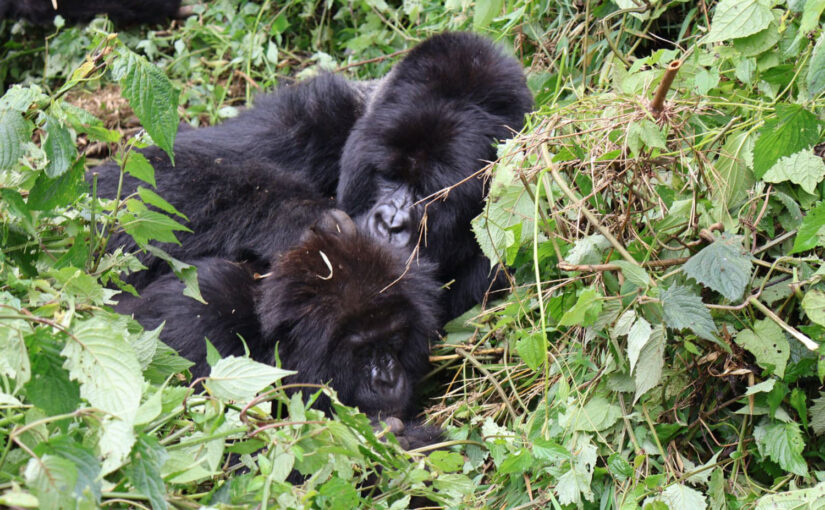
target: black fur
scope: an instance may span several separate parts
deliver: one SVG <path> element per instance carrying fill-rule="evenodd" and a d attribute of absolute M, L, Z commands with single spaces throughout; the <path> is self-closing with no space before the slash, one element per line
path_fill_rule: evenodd
<path fill-rule="evenodd" d="M 176 15 L 182 0 L 57 0 L 57 11 L 52 4 L 52 0 L 0 0 L 0 19 L 6 17 L 12 19 L 25 19 L 30 22 L 43 24 L 50 23 L 57 14 L 69 21 L 87 21 L 99 14 L 106 14 L 115 22 L 121 24 L 144 23 L 158 23 Z"/>
<path fill-rule="evenodd" d="M 182 283 L 168 274 L 145 288 L 140 299 L 125 295 L 116 310 L 132 315 L 148 329 L 166 322 L 160 338 L 196 364 L 192 371 L 195 376 L 207 375 L 204 337 L 208 337 L 223 355 L 241 355 L 245 351 L 238 335 L 243 337 L 253 358 L 273 365 L 276 345 L 283 367 L 299 372 L 287 381 L 318 384 L 330 383 L 343 403 L 356 406 L 369 415 L 408 417 L 413 410 L 412 388 L 428 368 L 429 342 L 438 327 L 434 305 L 438 298 L 438 287 L 426 262 L 414 263 L 408 268 L 403 257 L 393 249 L 355 231 L 315 227 L 292 249 L 273 256 L 270 275 L 256 281 L 249 266 L 217 258 L 198 261 L 200 290 L 208 306 L 182 295 Z M 329 401 L 322 398 L 319 407 L 329 411 Z"/>
<path fill-rule="evenodd" d="M 478 171 L 496 157 L 493 141 L 507 138 L 523 126 L 524 116 L 532 107 L 532 97 L 527 87 L 520 64 L 514 59 L 505 55 L 488 40 L 469 33 L 444 33 L 423 42 L 392 70 L 371 101 L 367 113 L 356 122 L 344 148 L 337 194 L 339 206 L 355 218 L 357 222 L 378 237 L 396 245 L 414 246 L 419 240 L 418 229 L 424 205 L 411 205 L 440 190 L 455 185 Z M 490 284 L 490 263 L 482 254 L 470 230 L 470 220 L 481 212 L 486 188 L 481 178 L 474 178 L 452 189 L 446 199 L 434 202 L 427 209 L 427 223 L 421 251 L 439 265 L 439 279 L 444 282 L 456 280 L 445 297 L 447 317 L 455 317 L 479 301 Z"/>

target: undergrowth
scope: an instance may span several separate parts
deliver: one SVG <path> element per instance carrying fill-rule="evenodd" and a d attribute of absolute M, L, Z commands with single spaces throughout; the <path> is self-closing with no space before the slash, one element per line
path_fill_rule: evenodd
<path fill-rule="evenodd" d="M 104 18 L 85 26 L 38 27 L 0 21 L 0 81 L 5 89 L 0 109 L 0 505 L 37 508 L 252 506 L 334 508 L 401 508 L 426 500 L 433 506 L 511 508 L 821 508 L 825 499 L 825 396 L 820 392 L 825 372 L 825 288 L 823 278 L 825 65 L 822 1 L 723 0 L 719 3 L 603 1 L 521 2 L 481 1 L 249 2 L 222 0 L 195 7 L 196 15 L 161 27 L 136 28 L 116 34 Z M 404 452 L 390 434 L 373 430 L 365 416 L 340 405 L 333 420 L 279 389 L 280 370 L 241 359 L 218 360 L 206 393 L 193 394 L 182 374 L 188 364 L 133 321 L 110 312 L 121 272 L 138 269 L 131 254 L 103 251 L 113 229 L 127 229 L 143 244 L 175 234 L 174 210 L 154 193 L 101 201 L 83 177 L 98 159 L 115 157 L 129 173 L 151 182 L 151 172 L 131 150 L 151 141 L 170 151 L 179 119 L 198 127 L 234 115 L 255 93 L 329 68 L 362 79 L 382 76 L 416 41 L 446 29 L 472 29 L 496 39 L 524 61 L 537 106 L 524 131 L 500 146 L 500 160 L 479 172 L 491 189 L 484 213 L 472 223 L 479 243 L 492 260 L 503 264 L 513 287 L 448 324 L 425 383 L 426 418 L 448 431 L 441 448 Z M 650 105 L 667 67 L 679 67 L 661 109 Z M 174 269 L 196 294 L 194 269 L 172 260 Z M 245 385 L 231 383 L 243 371 Z"/>

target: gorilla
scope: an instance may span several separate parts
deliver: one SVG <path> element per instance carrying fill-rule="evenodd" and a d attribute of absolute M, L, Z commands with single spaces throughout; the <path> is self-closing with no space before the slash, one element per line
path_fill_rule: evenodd
<path fill-rule="evenodd" d="M 470 33 L 445 33 L 431 38 L 414 48 L 392 71 L 375 92 L 366 112 L 354 125 L 343 150 L 337 194 L 338 204 L 365 230 L 395 246 L 406 246 L 411 249 L 419 242 L 419 227 L 422 231 L 422 253 L 438 264 L 438 279 L 442 282 L 453 282 L 445 296 L 446 317 L 451 319 L 481 301 L 490 284 L 490 262 L 482 253 L 471 232 L 470 221 L 481 212 L 486 189 L 481 178 L 468 179 L 497 157 L 493 141 L 507 138 L 522 128 L 525 114 L 531 110 L 533 102 L 519 62 L 505 55 L 488 40 Z M 454 186 L 447 196 L 428 205 L 421 202 L 440 191 Z M 427 224 L 418 225 L 423 217 Z"/>
<path fill-rule="evenodd" d="M 179 14 L 181 0 L 44 0 L 0 0 L 0 18 L 23 19 L 33 23 L 45 24 L 50 23 L 57 13 L 70 22 L 87 21 L 99 14 L 107 14 L 115 23 L 122 24 L 147 23 L 157 23 Z"/>
<path fill-rule="evenodd" d="M 115 308 L 118 312 L 132 315 L 146 328 L 155 328 L 165 322 L 160 338 L 196 364 L 191 370 L 195 377 L 208 375 L 204 337 L 208 337 L 223 356 L 244 354 L 246 347 L 253 359 L 275 365 L 275 351 L 284 368 L 298 371 L 285 382 L 319 384 L 330 383 L 342 401 L 375 418 L 409 418 L 413 412 L 413 387 L 429 367 L 429 342 L 439 326 L 435 309 L 439 290 L 430 265 L 424 262 L 407 266 L 405 254 L 358 231 L 348 216 L 339 210 L 327 209 L 294 247 L 272 254 L 268 274 L 256 278 L 253 265 L 211 256 L 196 262 L 201 293 L 208 305 L 182 295 L 183 283 L 171 275 L 162 276 L 145 288 L 140 298 L 126 295 Z M 330 401 L 323 396 L 315 405 L 329 413 Z M 288 223 L 289 218 L 273 218 L 275 223 Z"/>
<path fill-rule="evenodd" d="M 324 196 L 337 195 L 338 207 L 353 217 L 361 230 L 388 244 L 412 252 L 421 240 L 421 252 L 438 266 L 437 280 L 451 284 L 440 300 L 448 320 L 480 301 L 491 282 L 490 262 L 481 252 L 470 229 L 470 220 L 481 212 L 486 188 L 481 178 L 470 178 L 496 156 L 493 143 L 520 128 L 533 103 L 520 64 L 482 37 L 466 33 L 444 33 L 417 45 L 383 80 L 360 83 L 328 74 L 256 99 L 255 105 L 235 118 L 217 126 L 179 132 L 175 145 L 175 167 L 157 146 L 141 150 L 155 168 L 158 193 L 189 217 L 192 233 L 181 236 L 182 244 L 164 246 L 173 257 L 184 260 L 215 256 L 234 261 L 265 260 L 284 238 L 294 239 L 294 232 L 283 233 L 273 228 L 264 210 L 257 205 L 273 187 L 265 184 L 267 172 L 288 173 L 301 183 L 297 196 L 308 191 L 303 185 Z M 143 253 L 140 258 L 149 269 L 126 279 L 139 290 L 169 269 L 151 256 Z M 113 198 L 118 188 L 119 168 L 113 162 L 98 167 L 100 195 Z M 258 162 L 253 170 L 235 165 L 236 174 L 218 170 L 220 163 L 246 160 Z M 123 232 L 112 237 L 110 247 L 124 246 L 135 251 L 135 243 Z M 455 186 L 444 199 L 428 205 L 421 201 L 444 188 Z M 128 178 L 123 185 L 126 193 L 134 192 L 138 181 Z"/>

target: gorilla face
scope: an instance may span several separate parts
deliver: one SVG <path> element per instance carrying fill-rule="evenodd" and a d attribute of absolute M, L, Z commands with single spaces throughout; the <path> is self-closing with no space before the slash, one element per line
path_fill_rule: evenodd
<path fill-rule="evenodd" d="M 402 416 L 410 411 L 413 386 L 428 369 L 429 340 L 437 328 L 435 308 L 438 297 L 438 285 L 432 279 L 430 266 L 421 260 L 406 268 L 405 258 L 394 249 L 357 232 L 354 226 L 342 224 L 338 215 L 335 222 L 324 220 L 294 249 L 273 260 L 270 276 L 261 281 L 257 292 L 256 307 L 263 337 L 278 345 L 278 353 L 284 367 L 298 371 L 291 382 L 310 383 L 330 383 L 344 403 L 357 406 L 371 416 Z M 318 406 L 325 408 L 328 404 L 325 398 Z"/>

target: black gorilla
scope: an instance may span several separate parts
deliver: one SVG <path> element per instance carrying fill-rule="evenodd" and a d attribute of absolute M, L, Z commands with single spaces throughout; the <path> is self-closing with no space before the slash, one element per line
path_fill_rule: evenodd
<path fill-rule="evenodd" d="M 409 417 L 413 409 L 412 387 L 428 369 L 429 342 L 438 327 L 434 306 L 438 297 L 438 286 L 432 278 L 429 266 L 423 262 L 407 267 L 405 257 L 395 249 L 358 232 L 351 220 L 341 211 L 327 210 L 294 248 L 273 254 L 268 275 L 256 280 L 251 265 L 213 257 L 197 261 L 200 288 L 208 306 L 182 295 L 183 284 L 169 274 L 148 285 L 140 298 L 124 296 L 116 310 L 132 315 L 147 328 L 154 328 L 166 321 L 160 339 L 196 363 L 192 371 L 195 376 L 207 375 L 204 337 L 208 337 L 223 356 L 244 354 L 242 336 L 253 358 L 273 365 L 275 347 L 284 368 L 298 371 L 287 382 L 331 384 L 344 404 L 356 406 L 372 417 Z M 329 401 L 322 398 L 318 406 L 329 412 Z M 288 223 L 288 217 L 273 218 L 276 224 Z"/>
<path fill-rule="evenodd" d="M 121 24 L 144 23 L 156 23 L 177 15 L 182 0 L 56 0 L 56 10 L 51 0 L 0 0 L 0 18 L 23 19 L 35 23 L 50 23 L 57 13 L 69 21 L 87 21 L 99 14 L 106 14 L 114 21 Z"/>
<path fill-rule="evenodd" d="M 446 318 L 455 317 L 481 300 L 490 283 L 490 262 L 482 253 L 471 232 L 470 221 L 481 212 L 486 188 L 480 178 L 464 181 L 497 157 L 492 141 L 507 138 L 523 126 L 524 116 L 532 108 L 532 97 L 527 87 L 520 64 L 500 51 L 488 40 L 469 33 L 446 33 L 431 38 L 415 48 L 391 72 L 375 93 L 367 112 L 355 124 L 343 150 L 337 196 L 339 206 L 376 237 L 398 246 L 412 246 L 419 241 L 419 223 L 425 206 L 418 202 L 443 189 L 462 183 L 451 190 L 445 200 L 438 200 L 427 207 L 422 252 L 439 265 L 439 281 L 453 282 L 446 296 Z"/>
<path fill-rule="evenodd" d="M 178 235 L 182 244 L 163 244 L 162 248 L 175 258 L 187 261 L 214 255 L 234 261 L 266 261 L 271 253 L 289 246 L 320 216 L 320 212 L 330 208 L 339 170 L 340 153 L 349 131 L 363 108 L 363 93 L 343 78 L 328 74 L 257 99 L 256 105 L 236 119 L 214 127 L 179 131 L 174 149 L 175 167 L 164 152 L 155 146 L 141 150 L 154 167 L 158 192 L 190 219 L 186 224 L 193 232 Z M 132 275 L 126 279 L 139 290 L 168 270 L 165 263 L 147 253 L 138 255 L 148 269 Z M 113 161 L 94 169 L 98 175 L 98 190 L 101 196 L 112 199 L 117 193 L 120 169 Z M 138 251 L 134 241 L 126 232 L 115 232 L 110 240 L 109 247 L 123 246 L 129 251 Z M 126 175 L 122 190 L 123 197 L 133 193 L 141 182 Z"/>

